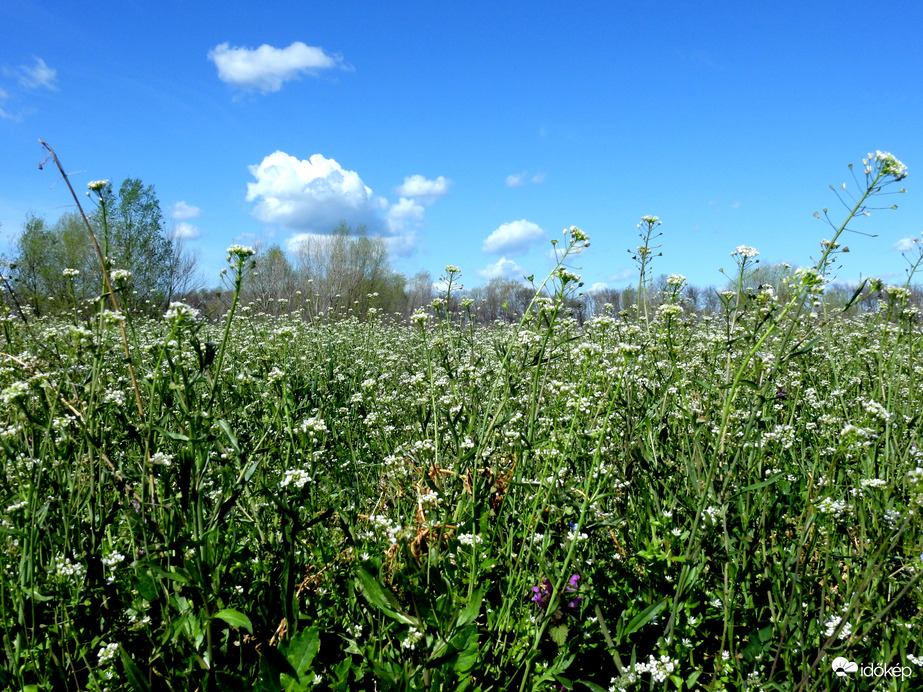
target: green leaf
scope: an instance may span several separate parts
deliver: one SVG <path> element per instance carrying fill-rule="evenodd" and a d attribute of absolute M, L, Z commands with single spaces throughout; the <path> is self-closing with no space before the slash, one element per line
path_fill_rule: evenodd
<path fill-rule="evenodd" d="M 293 637 L 290 642 L 279 647 L 281 651 L 300 677 L 308 671 L 319 649 L 319 630 L 316 626 L 301 632 Z"/>
<path fill-rule="evenodd" d="M 155 584 L 149 572 L 146 571 L 142 572 L 137 572 L 134 587 L 142 597 L 149 602 L 154 602 L 158 596 L 158 592 Z"/>
<path fill-rule="evenodd" d="M 466 606 L 459 615 L 456 623 L 456 627 L 461 628 L 468 624 L 478 617 L 482 603 L 485 590 L 483 587 L 473 592 L 471 598 Z"/>
<path fill-rule="evenodd" d="M 626 637 L 638 630 L 652 620 L 666 604 L 667 598 L 658 603 L 647 607 L 631 620 L 622 634 Z"/>
<path fill-rule="evenodd" d="M 359 565 L 355 569 L 357 578 L 357 582 L 363 594 L 370 604 L 378 608 L 387 615 L 403 623 L 422 629 L 422 626 L 418 620 L 402 612 L 395 595 Z"/>
<path fill-rule="evenodd" d="M 242 453 L 236 437 L 231 429 L 229 424 L 224 420 L 222 419 L 217 421 L 218 424 L 228 437 L 231 445 L 236 453 L 239 455 Z"/>
<path fill-rule="evenodd" d="M 476 625 L 470 625 L 450 639 L 450 646 L 459 650 L 459 653 L 453 666 L 455 672 L 461 676 L 467 675 L 473 669 L 478 657 L 478 634 Z"/>
<path fill-rule="evenodd" d="M 569 630 L 568 626 L 563 623 L 557 626 L 551 627 L 547 630 L 550 637 L 559 647 L 563 647 L 566 641 Z"/>
<path fill-rule="evenodd" d="M 219 611 L 212 617 L 223 620 L 232 627 L 245 628 L 248 632 L 253 633 L 252 623 L 248 617 L 242 613 L 236 610 L 227 608 Z"/>
<path fill-rule="evenodd" d="M 577 681 L 577 683 L 586 687 L 592 692 L 607 692 L 607 690 L 593 682 L 586 681 Z"/>
<path fill-rule="evenodd" d="M 732 498 L 740 495 L 748 491 L 760 489 L 777 482 L 781 479 L 785 477 L 786 473 L 779 473 L 759 482 L 753 484 L 740 489 Z"/>
<path fill-rule="evenodd" d="M 123 648 L 120 647 L 120 655 L 131 689 L 137 692 L 150 692 L 150 688 L 143 674 L 128 655 Z"/>
<path fill-rule="evenodd" d="M 178 433 L 173 432 L 166 429 L 160 426 L 153 425 L 153 428 L 170 439 L 177 441 L 185 442 L 189 442 L 191 438 L 185 435 Z"/>
<path fill-rule="evenodd" d="M 46 596 L 42 594 L 36 589 L 27 588 L 22 590 L 23 595 L 27 598 L 29 598 L 39 602 L 46 602 L 54 599 L 52 596 Z"/>

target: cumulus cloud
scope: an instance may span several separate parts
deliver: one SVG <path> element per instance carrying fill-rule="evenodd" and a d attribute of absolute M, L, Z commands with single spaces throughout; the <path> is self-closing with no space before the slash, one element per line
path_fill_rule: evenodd
<path fill-rule="evenodd" d="M 403 184 L 396 189 L 397 194 L 403 197 L 416 199 L 423 204 L 431 204 L 440 197 L 448 193 L 451 182 L 444 177 L 440 176 L 434 180 L 429 180 L 421 175 L 416 174 L 405 178 Z"/>
<path fill-rule="evenodd" d="M 531 175 L 526 171 L 524 172 L 508 175 L 505 180 L 506 185 L 509 187 L 519 187 L 528 183 L 537 184 L 543 182 L 546 176 L 545 172 Z"/>
<path fill-rule="evenodd" d="M 488 252 L 509 254 L 515 256 L 525 254 L 530 246 L 544 237 L 544 231 L 536 224 L 521 218 L 521 220 L 503 224 L 488 236 L 483 243 L 482 250 Z"/>
<path fill-rule="evenodd" d="M 392 234 L 397 234 L 408 227 L 410 223 L 422 223 L 425 211 L 423 206 L 418 203 L 414 200 L 402 197 L 398 202 L 390 206 L 385 215 L 385 221 Z"/>
<path fill-rule="evenodd" d="M 315 154 L 305 161 L 281 151 L 276 151 L 257 165 L 250 166 L 249 170 L 257 182 L 248 183 L 247 201 L 257 201 L 254 214 L 262 221 L 298 231 L 323 233 L 333 230 L 341 220 L 353 225 L 379 226 L 378 212 L 387 211 L 387 201 L 374 195 L 356 172 L 342 168 L 336 160 Z"/>
<path fill-rule="evenodd" d="M 174 225 L 172 232 L 172 238 L 177 239 L 193 240 L 199 238 L 201 234 L 197 226 L 184 221 L 180 221 Z"/>
<path fill-rule="evenodd" d="M 255 202 L 254 215 L 263 222 L 280 226 L 301 235 L 328 234 L 344 221 L 353 228 L 363 224 L 371 235 L 382 235 L 395 255 L 406 255 L 413 250 L 416 240 L 416 231 L 424 222 L 425 210 L 419 200 L 404 195 L 393 205 L 366 186 L 357 172 L 343 168 L 336 160 L 315 154 L 305 161 L 281 151 L 276 151 L 248 169 L 256 181 L 248 184 L 247 201 Z M 292 240 L 297 242 L 298 234 Z"/>
<path fill-rule="evenodd" d="M 912 237 L 905 237 L 896 242 L 892 247 L 895 250 L 902 252 L 907 252 L 913 250 L 917 246 L 918 240 Z"/>
<path fill-rule="evenodd" d="M 5 76 L 16 78 L 22 87 L 32 89 L 43 87 L 52 90 L 58 89 L 55 83 L 57 73 L 56 70 L 48 66 L 43 59 L 35 57 L 33 65 L 21 65 L 14 69 L 7 68 L 3 68 L 3 72 Z"/>
<path fill-rule="evenodd" d="M 524 271 L 517 263 L 504 257 L 494 263 L 488 265 L 483 269 L 477 271 L 478 275 L 484 279 L 490 280 L 498 277 L 507 279 L 522 278 Z"/>
<path fill-rule="evenodd" d="M 180 201 L 170 206 L 169 208 L 172 220 L 173 219 L 181 220 L 200 217 L 201 213 L 201 209 L 195 206 L 187 204 L 185 201 Z"/>
<path fill-rule="evenodd" d="M 342 66 L 342 57 L 328 55 L 323 49 L 307 45 L 302 42 L 296 42 L 285 48 L 276 48 L 265 44 L 255 49 L 232 47 L 227 43 L 220 44 L 208 52 L 208 58 L 217 66 L 219 79 L 227 83 L 246 89 L 258 90 L 265 93 L 279 91 L 284 82 L 299 78 L 303 74 L 315 74 L 321 70 Z"/>

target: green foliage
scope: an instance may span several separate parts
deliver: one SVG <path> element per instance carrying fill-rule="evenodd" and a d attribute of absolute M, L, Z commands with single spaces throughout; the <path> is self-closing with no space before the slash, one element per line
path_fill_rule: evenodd
<path fill-rule="evenodd" d="M 534 290 L 518 321 L 483 329 L 451 308 L 461 272 L 447 266 L 444 294 L 414 313 L 410 326 L 344 311 L 335 318 L 306 322 L 301 311 L 254 315 L 239 302 L 255 257 L 251 248 L 228 248 L 230 305 L 223 323 L 210 323 L 175 305 L 165 320 L 134 320 L 130 359 L 121 348 L 119 318 L 7 320 L 0 371 L 0 686 L 11 689 L 515 690 L 564 689 L 832 689 L 838 682 L 828 662 L 835 656 L 884 665 L 909 665 L 921 655 L 923 508 L 920 324 L 897 290 L 889 309 L 863 319 L 806 313 L 817 281 L 800 277 L 788 300 L 736 290 L 720 315 L 700 320 L 682 311 L 653 311 L 645 323 L 605 315 L 582 323 L 567 314 L 579 280 L 563 263 L 589 240 L 572 228 L 558 267 Z M 680 303 L 682 281 L 666 282 L 665 306 Z M 135 409 L 129 366 L 136 368 L 143 407 Z"/>
<path fill-rule="evenodd" d="M 181 263 L 186 273 L 194 273 L 195 268 L 188 255 L 174 253 L 173 242 L 167 237 L 162 214 L 153 186 L 144 186 L 139 179 L 125 179 L 116 195 L 108 182 L 99 192 L 100 204 L 90 220 L 111 269 L 121 269 L 131 272 L 130 280 L 123 288 L 121 299 L 129 310 L 143 308 L 149 301 L 161 309 L 177 284 L 176 271 Z M 85 312 L 94 299 L 105 292 L 100 266 L 80 213 L 65 213 L 51 226 L 39 217 L 29 216 L 16 243 L 15 264 L 15 290 L 37 315 L 74 311 Z M 74 276 L 65 276 L 64 269 L 77 270 Z"/>
<path fill-rule="evenodd" d="M 116 195 L 109 183 L 100 192 L 101 202 L 93 219 L 104 254 L 110 261 L 110 268 L 130 270 L 132 290 L 130 304 L 139 305 L 148 300 L 159 305 L 164 305 L 169 296 L 170 265 L 172 257 L 172 242 L 166 235 L 162 212 L 153 185 L 144 186 L 140 180 L 130 178 L 123 181 Z"/>

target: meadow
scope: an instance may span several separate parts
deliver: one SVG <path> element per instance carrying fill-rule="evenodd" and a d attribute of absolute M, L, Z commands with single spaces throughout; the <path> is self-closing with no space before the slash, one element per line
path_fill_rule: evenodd
<path fill-rule="evenodd" d="M 239 245 L 228 249 L 229 308 L 219 320 L 174 303 L 159 320 L 122 312 L 117 299 L 131 279 L 115 272 L 93 312 L 36 319 L 7 307 L 0 360 L 0 633 L 0 688 L 32 690 L 741 690 L 918 689 L 923 683 L 923 424 L 923 333 L 908 287 L 872 283 L 878 309 L 857 313 L 826 305 L 823 294 L 843 237 L 875 197 L 907 174 L 898 160 L 879 151 L 866 160 L 859 191 L 816 263 L 777 286 L 749 284 L 757 250 L 743 245 L 733 251 L 737 271 L 715 314 L 697 315 L 684 304 L 685 278 L 672 275 L 657 303 L 645 300 L 657 217 L 642 219 L 637 307 L 577 321 L 567 308 L 580 283 L 572 266 L 591 239 L 570 227 L 558 244 L 560 260 L 517 323 L 482 327 L 473 319 L 478 304 L 454 297 L 461 272 L 447 266 L 444 294 L 405 322 L 376 311 L 330 310 L 307 321 L 301 311 L 268 316 L 238 302 L 254 252 Z M 858 668 L 834 669 L 839 657 Z"/>

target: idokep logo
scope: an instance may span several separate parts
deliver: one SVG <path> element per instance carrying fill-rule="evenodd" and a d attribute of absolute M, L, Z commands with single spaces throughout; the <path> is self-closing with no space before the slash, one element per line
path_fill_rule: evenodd
<path fill-rule="evenodd" d="M 888 678 L 897 678 L 904 679 L 910 677 L 913 669 L 908 666 L 860 665 L 843 657 L 837 657 L 832 662 L 831 667 L 836 676 L 841 677 L 856 673 L 863 677 Z"/>
<path fill-rule="evenodd" d="M 853 673 L 857 672 L 859 668 L 858 664 L 843 657 L 836 657 L 832 663 L 832 671 L 839 677 L 844 677 L 849 673 Z"/>

